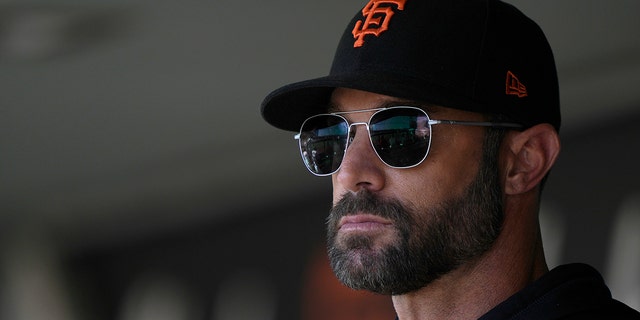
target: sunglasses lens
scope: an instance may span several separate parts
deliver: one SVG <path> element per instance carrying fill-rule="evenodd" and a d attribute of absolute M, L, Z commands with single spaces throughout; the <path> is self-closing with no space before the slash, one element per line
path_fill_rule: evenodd
<path fill-rule="evenodd" d="M 373 146 L 378 155 L 387 165 L 400 168 L 405 167 L 411 167 L 421 163 L 427 155 L 430 143 L 431 130 L 428 117 L 425 113 L 418 109 L 410 108 L 393 108 L 378 112 L 371 119 L 369 129 Z"/>
<path fill-rule="evenodd" d="M 348 124 L 342 117 L 331 115 L 320 115 L 308 119 L 302 126 L 300 133 L 299 142 L 301 154 L 304 162 L 308 169 L 315 174 L 320 175 L 326 175 L 331 174 L 338 170 L 342 161 L 346 148 L 348 133 Z"/>
<path fill-rule="evenodd" d="M 391 167 L 402 168 L 412 167 L 422 162 L 426 157 L 430 144 L 431 129 L 428 116 L 421 109 L 406 107 L 398 107 L 380 111 L 374 114 L 369 122 L 369 132 L 374 149 L 381 160 Z M 349 123 L 343 118 L 336 115 L 319 115 L 307 119 L 303 124 L 298 138 L 301 153 L 304 163 L 311 172 L 317 175 L 329 175 L 334 173 L 339 169 L 345 153 L 349 137 Z"/>

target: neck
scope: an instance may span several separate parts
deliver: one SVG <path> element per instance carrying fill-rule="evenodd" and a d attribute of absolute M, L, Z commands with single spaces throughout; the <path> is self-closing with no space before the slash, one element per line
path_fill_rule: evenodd
<path fill-rule="evenodd" d="M 503 230 L 491 249 L 483 255 L 436 280 L 419 290 L 408 294 L 393 297 L 394 306 L 400 320 L 447 319 L 476 319 L 538 278 L 548 271 L 544 256 L 536 208 L 535 211 L 512 205 L 505 207 L 506 214 Z"/>

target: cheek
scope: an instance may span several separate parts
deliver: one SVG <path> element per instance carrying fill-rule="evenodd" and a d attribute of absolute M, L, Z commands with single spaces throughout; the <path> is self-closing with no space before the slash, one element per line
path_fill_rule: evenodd
<path fill-rule="evenodd" d="M 481 161 L 483 153 L 483 133 L 480 128 L 476 128 L 464 127 L 457 130 L 443 140 L 438 141 L 434 141 L 435 147 L 435 151 L 429 165 L 437 171 L 436 176 L 437 182 L 442 185 L 459 186 L 460 191 L 473 181 L 478 171 Z M 453 188 L 449 192 L 457 190 Z"/>
<path fill-rule="evenodd" d="M 458 152 L 461 157 L 450 157 L 446 160 L 435 157 L 431 160 L 428 159 L 418 167 L 401 172 L 393 179 L 396 190 L 402 190 L 400 194 L 396 194 L 399 198 L 408 200 L 418 207 L 429 207 L 435 204 L 439 204 L 446 200 L 463 194 L 468 186 L 472 183 L 478 173 L 481 156 L 481 152 L 475 152 L 462 150 Z"/>
<path fill-rule="evenodd" d="M 332 204 L 335 205 L 342 197 L 345 193 L 347 189 L 342 188 L 340 184 L 336 182 L 336 176 L 335 174 L 331 176 L 332 180 L 332 192 L 333 190 L 332 197 L 333 197 Z"/>
<path fill-rule="evenodd" d="M 423 211 L 423 209 L 431 206 L 435 203 L 440 203 L 444 196 L 446 196 L 446 189 L 449 184 L 446 180 L 446 176 L 434 175 L 432 170 L 416 170 L 410 169 L 405 172 L 403 172 L 393 179 L 393 185 L 390 185 L 391 197 L 398 199 L 406 204 L 410 204 L 419 211 Z"/>

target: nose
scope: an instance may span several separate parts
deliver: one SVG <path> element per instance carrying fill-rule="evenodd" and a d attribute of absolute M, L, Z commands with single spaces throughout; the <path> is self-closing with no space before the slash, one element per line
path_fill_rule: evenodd
<path fill-rule="evenodd" d="M 363 124 L 354 126 L 350 129 L 355 132 L 350 139 L 349 146 L 345 154 L 339 171 L 335 173 L 333 178 L 334 190 L 339 190 L 357 192 L 363 189 L 374 192 L 384 188 L 385 180 L 385 170 L 386 166 L 377 156 L 371 144 L 367 126 Z"/>

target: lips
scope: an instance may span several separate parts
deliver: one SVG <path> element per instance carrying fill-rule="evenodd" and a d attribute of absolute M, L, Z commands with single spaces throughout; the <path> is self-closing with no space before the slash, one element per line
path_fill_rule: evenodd
<path fill-rule="evenodd" d="M 374 231 L 386 228 L 392 226 L 392 221 L 375 215 L 369 214 L 358 214 L 354 215 L 350 215 L 342 217 L 339 222 L 338 227 L 339 230 L 344 232 L 351 231 Z"/>

